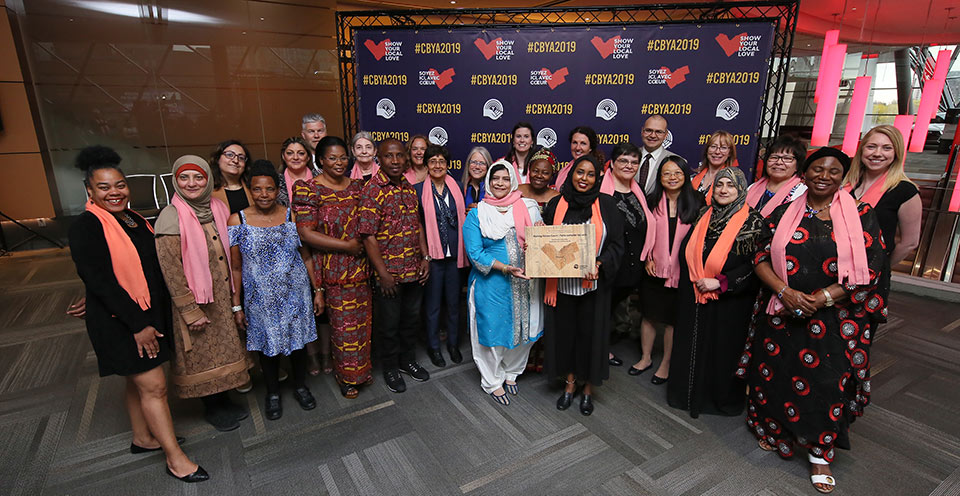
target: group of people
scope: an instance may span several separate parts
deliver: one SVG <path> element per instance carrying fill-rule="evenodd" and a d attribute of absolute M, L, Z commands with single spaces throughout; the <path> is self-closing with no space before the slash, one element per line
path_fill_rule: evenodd
<path fill-rule="evenodd" d="M 460 311 L 465 302 L 471 354 L 480 375 L 480 387 L 503 407 L 519 394 L 518 376 L 541 365 L 562 387 L 556 408 L 566 411 L 578 395 L 581 414 L 592 415 L 596 389 L 623 360 L 611 353 L 611 329 L 629 323 L 633 302 L 641 314 L 639 360 L 626 370 L 635 377 L 656 366 L 650 382 L 666 386 L 667 403 L 691 414 L 746 415 L 760 447 L 789 458 L 797 447 L 807 448 L 815 489 L 828 493 L 836 485 L 828 469 L 836 447 L 849 448 L 847 430 L 869 401 L 869 348 L 878 325 L 885 321 L 891 268 L 918 244 L 921 207 L 917 189 L 904 174 L 904 140 L 893 126 L 878 126 L 864 135 L 854 158 L 827 146 L 809 153 L 801 139 L 781 135 L 766 148 L 756 182 L 749 185 L 739 166 L 733 135 L 720 130 L 711 135 L 696 168 L 663 146 L 668 123 L 662 115 L 649 116 L 642 129 L 642 144 L 617 144 L 606 159 L 593 129 L 578 126 L 569 133 L 571 161 L 561 165 L 552 150 L 533 147 L 534 126 L 524 121 L 513 127 L 510 149 L 497 161 L 483 146 L 470 150 L 461 182 L 449 175 L 450 153 L 418 134 L 405 144 L 390 138 L 376 144 L 369 132 L 360 132 L 349 142 L 327 134 L 321 115 L 304 116 L 301 134 L 281 144 L 279 168 L 267 160 L 253 161 L 245 144 L 232 140 L 221 143 L 209 159 L 186 154 L 173 163 L 174 197 L 153 225 L 128 208 L 129 195 L 116 153 L 104 147 L 87 148 L 77 157 L 91 201 L 70 232 L 72 254 L 86 287 L 86 324 L 103 374 L 127 377 L 126 403 L 133 428 L 132 453 L 164 449 L 169 474 L 189 482 L 209 477 L 179 449 L 166 401 L 166 380 L 159 365 L 168 360 L 175 395 L 203 400 L 206 420 L 219 430 L 234 430 L 248 413 L 229 399 L 229 390 L 249 388 L 250 372 L 258 361 L 267 390 L 264 410 L 268 420 L 282 417 L 280 356 L 289 356 L 295 401 L 305 410 L 317 407 L 305 377 L 329 365 L 347 399 L 373 381 L 372 366 L 376 362 L 390 391 L 405 391 L 404 375 L 425 382 L 431 374 L 415 360 L 420 338 L 434 367 L 461 362 Z M 595 233 L 595 261 L 583 278 L 531 279 L 525 273 L 526 227 L 586 223 Z M 658 327 L 663 329 L 663 355 L 656 365 L 653 353 Z"/>

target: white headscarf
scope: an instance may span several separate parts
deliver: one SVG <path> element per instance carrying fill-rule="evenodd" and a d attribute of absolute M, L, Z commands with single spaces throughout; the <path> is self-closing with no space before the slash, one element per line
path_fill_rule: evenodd
<path fill-rule="evenodd" d="M 513 201 L 504 206 L 496 206 L 482 200 L 478 205 L 478 220 L 482 235 L 486 238 L 496 240 L 504 238 L 510 230 L 515 227 L 514 216 L 512 215 Z M 510 178 L 510 189 L 506 198 L 517 191 L 520 183 L 517 172 L 512 163 L 501 158 L 489 167 L 486 175 L 484 184 L 487 192 L 485 199 L 496 201 L 490 183 L 494 169 L 499 165 L 505 166 Z M 539 210 L 535 200 L 523 198 L 531 217 L 532 223 L 540 219 Z"/>

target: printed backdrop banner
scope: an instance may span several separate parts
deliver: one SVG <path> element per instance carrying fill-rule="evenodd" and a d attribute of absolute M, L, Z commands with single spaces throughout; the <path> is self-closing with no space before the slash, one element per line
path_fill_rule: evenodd
<path fill-rule="evenodd" d="M 414 134 L 426 134 L 431 142 L 447 146 L 451 153 L 450 172 L 459 178 L 471 147 L 486 146 L 495 160 L 510 150 L 510 130 L 518 121 L 533 123 L 537 144 L 552 148 L 562 165 L 570 159 L 569 131 L 576 126 L 590 126 L 599 134 L 600 148 L 607 157 L 615 144 L 630 141 L 642 147 L 642 126 L 648 115 L 661 114 L 667 119 L 669 132 L 665 144 L 696 167 L 710 133 L 722 129 L 734 134 L 741 166 L 751 178 L 774 26 L 769 22 L 573 27 L 472 28 L 357 30 L 355 37 L 360 129 L 370 131 L 377 141 L 393 137 L 405 142 Z"/>

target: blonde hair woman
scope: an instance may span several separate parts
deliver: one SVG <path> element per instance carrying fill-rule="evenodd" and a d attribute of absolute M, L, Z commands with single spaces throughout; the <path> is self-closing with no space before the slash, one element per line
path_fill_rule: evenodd
<path fill-rule="evenodd" d="M 922 205 L 917 186 L 907 177 L 904 170 L 905 148 L 901 132 L 892 125 L 881 125 L 873 128 L 864 135 L 852 160 L 850 169 L 845 177 L 843 187 L 862 203 L 868 203 L 876 211 L 891 266 L 895 265 L 919 245 Z"/>
<path fill-rule="evenodd" d="M 735 144 L 733 134 L 723 130 L 718 130 L 710 135 L 703 152 L 700 168 L 696 171 L 691 179 L 692 187 L 705 195 L 708 206 L 711 202 L 714 179 L 718 171 L 729 166 L 738 166 Z"/>

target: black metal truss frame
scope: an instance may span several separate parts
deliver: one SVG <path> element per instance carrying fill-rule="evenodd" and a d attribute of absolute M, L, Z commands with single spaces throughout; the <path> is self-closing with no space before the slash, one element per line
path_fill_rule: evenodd
<path fill-rule="evenodd" d="M 397 28 L 424 29 L 472 27 L 575 26 L 658 24 L 755 21 L 766 21 L 775 24 L 774 35 L 760 117 L 757 128 L 761 146 L 775 138 L 778 131 L 799 10 L 799 0 L 773 0 L 714 3 L 704 3 L 522 9 L 467 9 L 348 11 L 337 13 L 337 39 L 344 134 L 348 138 L 358 131 L 358 89 L 354 35 L 357 29 Z"/>

